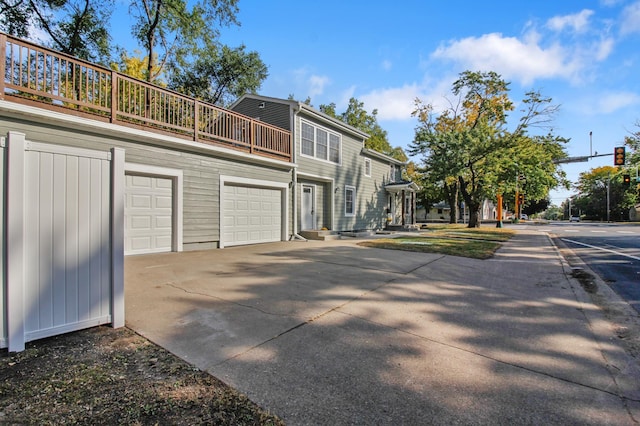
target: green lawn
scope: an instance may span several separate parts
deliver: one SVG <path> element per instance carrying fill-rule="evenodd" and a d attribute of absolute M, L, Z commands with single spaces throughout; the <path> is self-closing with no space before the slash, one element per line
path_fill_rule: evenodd
<path fill-rule="evenodd" d="M 508 241 L 514 233 L 511 229 L 484 227 L 476 228 L 467 228 L 463 225 L 429 225 L 428 229 L 414 236 L 403 236 L 366 241 L 359 244 L 368 247 L 401 250 L 416 252 L 441 253 L 448 255 L 482 259 L 490 258 L 497 249 L 501 246 L 501 242 Z"/>

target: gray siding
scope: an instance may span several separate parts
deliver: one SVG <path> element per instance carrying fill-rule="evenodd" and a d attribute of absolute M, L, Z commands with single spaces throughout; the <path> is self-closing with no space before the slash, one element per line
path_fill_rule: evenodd
<path fill-rule="evenodd" d="M 323 197 L 319 189 L 316 195 L 319 204 L 324 199 L 323 211 L 323 221 L 318 220 L 318 227 L 324 226 L 336 231 L 345 231 L 359 229 L 380 229 L 384 227 L 386 215 L 386 194 L 383 185 L 388 182 L 389 177 L 390 165 L 380 160 L 372 158 L 372 177 L 364 177 L 364 158 L 362 154 L 363 141 L 350 134 L 347 134 L 305 115 L 299 115 L 295 121 L 296 128 L 294 133 L 296 161 L 299 173 L 327 179 L 334 179 L 336 192 L 332 195 L 328 183 L 324 185 Z M 341 134 L 341 165 L 308 157 L 301 155 L 301 148 L 300 129 L 302 119 L 315 125 Z M 356 216 L 345 216 L 345 186 L 352 186 L 356 188 Z M 328 225 L 331 219 L 330 204 L 328 200 L 333 196 L 335 201 L 333 216 L 334 221 L 333 226 Z"/>
<path fill-rule="evenodd" d="M 183 239 L 184 249 L 217 248 L 220 240 L 219 193 L 220 175 L 224 175 L 278 182 L 291 182 L 291 171 L 253 164 L 245 161 L 225 159 L 205 154 L 140 143 L 124 137 L 120 138 L 53 126 L 2 117 L 0 121 L 0 135 L 4 135 L 11 130 L 25 133 L 28 140 L 107 151 L 112 147 L 120 147 L 125 149 L 125 161 L 135 163 L 183 170 Z M 291 219 L 289 218 L 289 229 L 291 229 Z"/>
<path fill-rule="evenodd" d="M 277 102 L 273 102 L 250 98 L 243 98 L 238 104 L 233 107 L 233 110 L 237 112 L 270 124 L 290 131 L 291 124 L 290 111 L 289 105 Z M 265 104 L 263 108 L 259 108 L 261 104 Z"/>

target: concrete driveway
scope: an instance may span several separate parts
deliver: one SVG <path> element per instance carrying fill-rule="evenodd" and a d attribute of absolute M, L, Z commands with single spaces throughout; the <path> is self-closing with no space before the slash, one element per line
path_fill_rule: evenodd
<path fill-rule="evenodd" d="M 589 302 L 581 287 L 566 277 L 561 260 L 546 234 L 522 231 L 491 260 L 482 261 L 440 255 L 362 248 L 353 241 L 275 243 L 204 251 L 127 257 L 125 264 L 126 312 L 127 326 L 248 395 L 253 401 L 284 419 L 289 425 L 352 424 L 630 424 L 639 420 L 638 362 L 628 357 L 612 337 L 611 330 L 598 309 Z"/>

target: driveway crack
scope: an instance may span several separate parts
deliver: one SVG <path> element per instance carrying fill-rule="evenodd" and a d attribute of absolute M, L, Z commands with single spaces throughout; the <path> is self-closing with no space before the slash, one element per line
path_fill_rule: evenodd
<path fill-rule="evenodd" d="M 267 315 L 279 317 L 289 317 L 292 315 L 285 314 L 281 314 L 270 312 L 260 308 L 253 305 L 246 304 L 205 293 L 193 291 L 184 288 L 172 282 L 168 282 L 164 284 L 188 294 L 201 296 L 221 301 L 257 311 L 263 313 Z"/>

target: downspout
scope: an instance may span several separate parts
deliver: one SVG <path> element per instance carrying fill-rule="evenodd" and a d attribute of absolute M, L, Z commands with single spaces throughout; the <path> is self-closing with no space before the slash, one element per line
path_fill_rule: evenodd
<path fill-rule="evenodd" d="M 298 234 L 297 223 L 298 214 L 297 207 L 297 169 L 295 166 L 292 171 L 292 200 L 293 204 L 292 208 L 293 216 L 293 232 L 290 240 L 296 240 L 307 241 L 307 239 Z M 292 142 L 292 159 L 295 165 L 296 163 L 296 154 L 297 154 L 295 138 L 294 139 L 295 132 L 295 120 L 296 114 L 292 108 L 291 113 L 291 134 L 293 139 Z M 297 110 L 299 113 L 300 109 L 300 103 L 298 103 Z"/>

